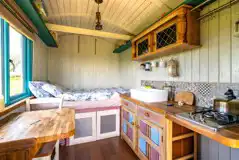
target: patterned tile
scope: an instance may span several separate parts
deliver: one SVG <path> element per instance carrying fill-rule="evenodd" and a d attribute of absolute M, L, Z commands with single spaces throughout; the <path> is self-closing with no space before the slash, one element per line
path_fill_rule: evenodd
<path fill-rule="evenodd" d="M 213 98 L 216 97 L 220 97 L 224 96 L 225 91 L 226 93 L 227 88 L 230 88 L 234 90 L 236 96 L 239 97 L 239 84 L 233 83 L 234 84 L 226 83 L 212 83 L 192 82 L 185 82 L 165 81 L 144 81 L 144 80 L 140 82 L 142 86 L 145 84 L 150 85 L 156 88 L 161 89 L 165 84 L 169 85 L 173 87 L 174 93 L 176 93 L 180 91 L 189 91 L 194 93 L 196 97 L 196 105 L 205 107 L 209 107 L 213 105 Z"/>

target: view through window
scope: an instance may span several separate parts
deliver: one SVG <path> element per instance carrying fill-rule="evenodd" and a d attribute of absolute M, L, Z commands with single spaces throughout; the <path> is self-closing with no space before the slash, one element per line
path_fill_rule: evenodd
<path fill-rule="evenodd" d="M 12 96 L 20 94 L 24 92 L 24 85 L 23 81 L 24 77 L 23 66 L 24 45 L 23 36 L 18 32 L 10 26 L 9 27 L 9 50 L 9 60 L 10 78 L 10 96 Z"/>

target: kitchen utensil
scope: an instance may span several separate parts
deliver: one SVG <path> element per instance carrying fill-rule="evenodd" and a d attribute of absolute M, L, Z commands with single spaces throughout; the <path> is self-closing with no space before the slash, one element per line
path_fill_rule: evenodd
<path fill-rule="evenodd" d="M 192 92 L 182 91 L 180 92 L 178 92 L 175 96 L 175 101 L 178 102 L 183 102 L 185 104 L 189 105 L 193 105 L 194 103 L 194 94 Z"/>
<path fill-rule="evenodd" d="M 214 99 L 213 108 L 215 110 L 221 113 L 226 114 L 230 114 L 239 115 L 239 99 L 236 99 L 236 95 L 235 97 L 233 90 L 229 88 L 228 89 L 224 94 L 226 96 L 223 98 L 218 98 Z"/>

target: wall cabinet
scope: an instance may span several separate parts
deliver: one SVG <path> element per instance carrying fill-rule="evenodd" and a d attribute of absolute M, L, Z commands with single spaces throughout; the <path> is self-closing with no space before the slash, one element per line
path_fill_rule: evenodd
<path fill-rule="evenodd" d="M 165 118 L 164 112 L 157 113 L 133 102 L 127 99 L 122 99 L 121 102 L 122 105 L 121 110 L 121 138 L 125 140 L 139 158 L 141 160 L 172 160 L 185 159 L 183 160 L 192 159 L 197 160 L 197 146 L 196 148 L 197 141 L 197 137 L 196 133 Z"/>
<path fill-rule="evenodd" d="M 183 5 L 159 20 L 159 21 L 141 33 L 132 40 L 132 56 L 133 60 L 140 61 L 149 60 L 170 54 L 180 52 L 200 46 L 200 24 L 197 19 L 200 15 L 199 11 L 192 12 L 190 11 L 192 7 L 191 6 Z"/>

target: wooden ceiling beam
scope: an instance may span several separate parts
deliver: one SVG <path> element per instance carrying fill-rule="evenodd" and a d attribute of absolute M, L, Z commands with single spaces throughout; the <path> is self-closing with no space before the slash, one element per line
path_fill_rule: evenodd
<path fill-rule="evenodd" d="M 86 14 L 82 13 L 59 13 L 61 14 L 52 15 L 48 15 L 48 19 L 50 20 L 57 19 L 64 17 L 66 18 L 67 17 L 86 17 L 91 19 L 95 19 L 95 15 Z M 103 21 L 121 29 L 127 32 L 132 35 L 134 35 L 133 31 L 126 27 L 107 18 L 102 16 L 101 19 Z"/>
<path fill-rule="evenodd" d="M 128 35 L 113 33 L 101 31 L 87 29 L 74 27 L 60 25 L 52 24 L 47 23 L 46 26 L 47 26 L 49 30 L 57 32 L 72 33 L 74 34 L 85 35 L 99 37 L 115 39 L 124 40 L 130 40 L 134 37 Z"/>

